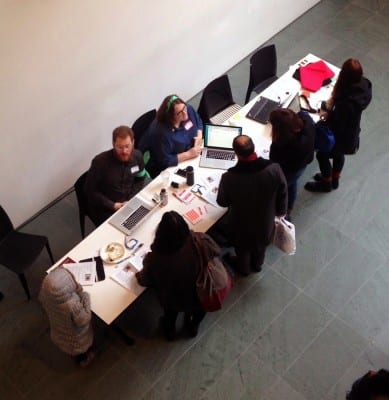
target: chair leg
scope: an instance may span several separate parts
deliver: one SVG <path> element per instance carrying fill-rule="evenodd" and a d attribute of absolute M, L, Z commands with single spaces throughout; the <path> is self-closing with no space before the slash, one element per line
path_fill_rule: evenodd
<path fill-rule="evenodd" d="M 19 273 L 21 274 L 18 274 L 19 279 L 24 289 L 28 299 L 29 301 L 31 298 L 28 286 L 24 273 Z"/>
<path fill-rule="evenodd" d="M 53 264 L 54 264 L 54 260 L 51 250 L 48 240 L 47 240 L 46 244 L 46 248 L 52 263 Z"/>

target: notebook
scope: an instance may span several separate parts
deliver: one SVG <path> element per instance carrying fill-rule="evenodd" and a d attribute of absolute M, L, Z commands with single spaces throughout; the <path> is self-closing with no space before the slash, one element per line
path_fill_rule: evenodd
<path fill-rule="evenodd" d="M 116 228 L 122 232 L 127 235 L 131 234 L 141 221 L 142 221 L 157 207 L 154 205 L 152 206 L 141 199 L 137 197 L 134 197 L 128 201 L 118 212 L 114 214 L 108 222 Z"/>
<path fill-rule="evenodd" d="M 204 149 L 203 149 L 199 165 L 200 167 L 224 169 L 227 169 L 235 165 L 236 161 L 235 154 L 232 147 L 232 144 L 235 137 L 242 134 L 242 127 L 222 125 L 205 124 L 204 135 Z"/>
<path fill-rule="evenodd" d="M 275 109 L 279 107 L 279 103 L 272 100 L 264 97 L 260 97 L 258 101 L 257 101 L 246 115 L 246 117 L 254 120 L 263 124 L 267 124 L 269 120 L 270 113 Z"/>

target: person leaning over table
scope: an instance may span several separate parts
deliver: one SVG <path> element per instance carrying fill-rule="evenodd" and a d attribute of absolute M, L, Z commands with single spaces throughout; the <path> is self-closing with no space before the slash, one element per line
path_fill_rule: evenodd
<path fill-rule="evenodd" d="M 197 295 L 196 282 L 200 269 L 198 254 L 194 245 L 194 238 L 198 239 L 207 255 L 207 258 L 212 259 L 220 254 L 220 248 L 209 236 L 203 233 L 191 231 L 182 216 L 173 210 L 164 214 L 157 228 L 150 252 L 145 257 L 142 270 L 135 275 L 140 285 L 154 288 L 157 293 L 160 303 L 164 310 L 164 315 L 161 319 L 163 332 L 167 340 L 174 340 L 176 335 L 175 324 L 179 312 L 185 312 L 184 327 L 190 337 L 197 336 L 199 325 L 206 313 L 203 309 Z"/>
<path fill-rule="evenodd" d="M 286 214 L 287 208 L 287 184 L 283 173 L 279 164 L 258 157 L 254 151 L 254 145 L 250 137 L 246 135 L 236 136 L 233 142 L 233 147 L 238 159 L 237 164 L 222 175 L 217 196 L 217 202 L 220 206 L 229 208 L 227 218 L 229 222 L 228 230 L 231 234 L 231 240 L 236 252 L 236 260 L 225 260 L 242 275 L 247 276 L 251 271 L 260 272 L 264 261 L 266 248 L 271 242 L 274 235 L 275 223 L 275 216 L 282 216 Z"/>
<path fill-rule="evenodd" d="M 280 165 L 286 179 L 288 187 L 288 208 L 287 215 L 289 220 L 293 209 L 297 193 L 297 182 L 308 164 L 313 161 L 314 155 L 315 126 L 313 121 L 307 112 L 300 111 L 298 114 L 289 109 L 279 108 L 271 112 L 269 120 L 272 126 L 272 143 L 270 147 L 270 153 L 269 157 L 271 161 L 276 162 Z"/>
<path fill-rule="evenodd" d="M 140 190 L 142 189 L 147 181 L 145 168 L 142 153 L 138 150 L 134 149 L 134 135 L 132 129 L 127 126 L 120 126 L 113 130 L 112 139 L 113 149 L 101 153 L 92 160 L 91 166 L 88 172 L 85 186 L 85 190 L 88 202 L 88 214 L 97 226 L 102 223 L 121 207 Z"/>
<path fill-rule="evenodd" d="M 183 161 L 197 157 L 201 151 L 200 147 L 202 139 L 203 124 L 200 117 L 191 105 L 187 104 L 180 98 L 174 94 L 166 97 L 163 101 L 157 112 L 156 118 L 151 124 L 148 130 L 141 139 L 138 147 L 143 153 L 150 150 L 150 160 L 147 165 L 147 169 L 151 176 L 155 177 L 163 170 L 170 166 L 174 166 Z"/>
<path fill-rule="evenodd" d="M 48 316 L 50 325 L 50 336 L 54 344 L 59 347 L 62 351 L 74 357 L 81 367 L 85 367 L 95 358 L 95 354 L 92 348 L 93 340 L 93 331 L 91 323 L 92 317 L 89 294 L 83 291 L 82 286 L 77 283 L 72 273 L 63 267 L 57 267 L 48 273 L 44 279 L 39 294 L 39 299 Z"/>
<path fill-rule="evenodd" d="M 321 172 L 314 175 L 315 182 L 307 182 L 304 186 L 306 190 L 313 192 L 329 192 L 333 189 L 337 189 L 339 185 L 339 179 L 345 163 L 345 155 L 355 154 L 359 148 L 360 136 L 360 123 L 362 111 L 369 105 L 372 97 L 372 85 L 370 81 L 363 76 L 363 70 L 359 61 L 351 58 L 344 62 L 330 98 L 325 105 L 326 110 L 322 110 L 321 117 L 326 120 L 329 127 L 333 132 L 335 137 L 335 144 L 333 149 L 330 153 L 318 151 L 316 155 Z"/>

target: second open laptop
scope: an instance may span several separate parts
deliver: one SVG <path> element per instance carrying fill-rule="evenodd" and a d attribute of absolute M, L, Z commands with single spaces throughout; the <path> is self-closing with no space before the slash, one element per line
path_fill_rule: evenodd
<path fill-rule="evenodd" d="M 114 214 L 108 222 L 116 228 L 125 234 L 130 235 L 139 224 L 142 221 L 157 207 L 149 204 L 137 197 L 134 197 L 128 201 L 118 212 Z"/>
<path fill-rule="evenodd" d="M 246 115 L 246 117 L 254 120 L 263 124 L 267 124 L 269 120 L 270 113 L 275 109 L 277 109 L 280 105 L 279 103 L 272 100 L 264 97 L 260 97 L 255 103 L 250 110 Z"/>
<path fill-rule="evenodd" d="M 200 167 L 224 169 L 227 169 L 235 165 L 236 160 L 232 145 L 235 137 L 242 134 L 242 127 L 231 126 L 227 125 L 219 125 L 205 124 L 204 133 L 204 149 L 203 149 L 199 165 Z"/>

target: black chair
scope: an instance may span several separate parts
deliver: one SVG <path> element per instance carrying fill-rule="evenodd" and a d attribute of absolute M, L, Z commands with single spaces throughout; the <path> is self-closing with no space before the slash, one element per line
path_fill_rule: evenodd
<path fill-rule="evenodd" d="M 260 48 L 250 59 L 250 74 L 249 83 L 246 95 L 245 103 L 248 104 L 252 92 L 260 93 L 278 79 L 276 75 L 277 73 L 277 60 L 276 49 L 274 44 Z"/>
<path fill-rule="evenodd" d="M 242 107 L 233 101 L 233 99 L 229 80 L 227 75 L 223 75 L 208 84 L 203 91 L 198 110 L 200 116 L 205 123 L 221 124 L 238 111 Z"/>
<path fill-rule="evenodd" d="M 86 237 L 85 236 L 85 216 L 91 218 L 88 213 L 87 204 L 87 199 L 84 188 L 85 188 L 85 184 L 88 171 L 84 172 L 77 180 L 74 185 L 76 195 L 78 204 L 79 214 L 79 219 L 80 227 L 82 238 Z"/>
<path fill-rule="evenodd" d="M 15 230 L 11 221 L 4 209 L 0 205 L 0 264 L 4 265 L 9 270 L 17 274 L 29 300 L 31 298 L 27 282 L 24 273 L 27 268 L 35 261 L 43 249 L 45 246 L 53 265 L 54 261 L 47 237 L 38 235 L 19 232 Z"/>
<path fill-rule="evenodd" d="M 147 112 L 142 115 L 134 122 L 132 126 L 132 130 L 134 131 L 135 141 L 135 146 L 136 148 L 139 143 L 140 139 L 150 126 L 151 122 L 155 119 L 156 115 L 156 110 L 154 109 Z"/>

